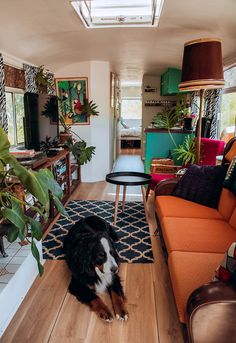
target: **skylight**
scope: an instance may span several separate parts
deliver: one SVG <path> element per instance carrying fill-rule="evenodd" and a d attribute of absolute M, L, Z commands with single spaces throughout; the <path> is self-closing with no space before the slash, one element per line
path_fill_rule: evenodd
<path fill-rule="evenodd" d="M 162 7 L 164 0 L 76 0 L 71 0 L 71 3 L 77 13 L 81 19 L 86 28 L 122 27 L 157 27 Z"/>

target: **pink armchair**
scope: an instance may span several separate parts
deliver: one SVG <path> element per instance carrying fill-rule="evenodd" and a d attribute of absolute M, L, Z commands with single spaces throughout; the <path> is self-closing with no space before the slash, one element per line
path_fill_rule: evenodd
<path fill-rule="evenodd" d="M 223 154 L 225 143 L 225 141 L 206 138 L 201 138 L 203 153 L 203 158 L 201 162 L 200 161 L 200 165 L 215 165 L 216 161 L 216 156 L 221 155 Z M 164 174 L 151 174 L 152 178 L 151 182 L 148 186 L 146 194 L 146 200 L 148 197 L 149 193 L 151 189 L 154 190 L 157 184 L 161 181 L 165 179 L 173 178 L 177 177 L 175 173 L 170 174 L 166 174 L 162 173 Z"/>

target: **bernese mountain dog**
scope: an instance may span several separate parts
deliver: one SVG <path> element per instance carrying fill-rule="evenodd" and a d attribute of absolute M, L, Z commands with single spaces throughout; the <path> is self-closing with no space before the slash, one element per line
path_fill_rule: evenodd
<path fill-rule="evenodd" d="M 111 225 L 101 218 L 95 215 L 91 215 L 79 220 L 69 231 L 64 241 L 64 249 L 66 261 L 72 273 L 72 278 L 69 287 L 69 291 L 81 302 L 89 306 L 91 310 L 95 312 L 102 319 L 108 322 L 113 321 L 113 316 L 111 312 L 97 294 L 107 291 L 110 296 L 116 318 L 119 320 L 128 320 L 128 313 L 125 306 L 125 297 L 118 273 L 119 269 L 119 258 L 114 246 L 114 242 L 118 240 L 118 237 Z"/>

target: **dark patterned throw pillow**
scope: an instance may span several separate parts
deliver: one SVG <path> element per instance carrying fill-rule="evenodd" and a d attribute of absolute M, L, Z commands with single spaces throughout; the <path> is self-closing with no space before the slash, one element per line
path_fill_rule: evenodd
<path fill-rule="evenodd" d="M 174 190 L 172 195 L 210 207 L 217 208 L 219 199 L 221 192 L 223 183 L 227 170 L 227 166 L 204 166 L 192 165 L 186 172 L 180 180 Z"/>

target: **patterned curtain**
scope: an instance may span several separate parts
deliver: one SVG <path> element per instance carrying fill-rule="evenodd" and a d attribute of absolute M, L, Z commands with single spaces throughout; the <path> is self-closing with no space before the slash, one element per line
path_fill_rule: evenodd
<path fill-rule="evenodd" d="M 25 65 L 24 63 L 23 68 L 25 71 L 25 88 L 26 92 L 39 93 L 38 87 L 37 86 L 35 82 L 35 76 L 39 70 L 39 68 L 37 67 L 26 64 Z M 54 79 L 54 74 L 49 72 L 47 74 L 50 84 L 48 87 L 47 92 L 49 94 L 55 95 L 56 93 Z"/>
<path fill-rule="evenodd" d="M 195 92 L 191 92 L 190 99 L 191 112 L 195 114 L 197 117 L 199 114 L 199 92 L 197 91 L 193 91 Z M 193 130 L 196 130 L 197 120 L 195 120 L 195 124 L 193 128 Z"/>
<path fill-rule="evenodd" d="M 38 93 L 38 89 L 35 82 L 35 76 L 37 73 L 39 69 L 39 68 L 27 64 L 23 64 L 23 68 L 25 72 L 25 91 L 27 92 Z"/>
<path fill-rule="evenodd" d="M 6 103 L 5 86 L 4 69 L 3 58 L 1 53 L 0 55 L 0 126 L 4 129 L 7 134 L 8 132 L 8 124 L 6 108 Z"/>
<path fill-rule="evenodd" d="M 195 92 L 191 92 L 190 99 L 191 108 L 191 112 L 197 115 L 198 115 L 199 111 L 198 100 L 199 96 L 199 92 L 197 91 L 193 91 Z"/>
<path fill-rule="evenodd" d="M 210 138 L 214 139 L 217 138 L 218 121 L 221 107 L 222 94 L 222 90 L 220 89 L 214 89 L 212 90 L 206 90 L 204 95 L 205 101 L 205 117 L 211 119 L 211 123 Z"/>
<path fill-rule="evenodd" d="M 48 94 L 55 95 L 56 95 L 56 92 L 54 79 L 54 75 L 53 73 L 49 73 L 47 74 L 50 84 L 48 87 Z"/>

